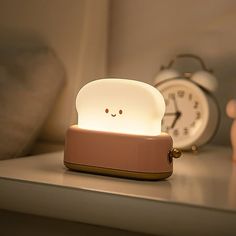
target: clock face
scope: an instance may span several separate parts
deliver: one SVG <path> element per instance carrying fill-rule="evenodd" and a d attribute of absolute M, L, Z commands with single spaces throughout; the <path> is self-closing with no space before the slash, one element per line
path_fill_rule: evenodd
<path fill-rule="evenodd" d="M 181 148 L 189 146 L 194 144 L 203 131 L 208 116 L 206 106 L 207 103 L 202 91 L 195 85 L 191 82 L 182 80 L 178 81 L 172 80 L 174 81 L 168 81 L 159 86 L 158 88 L 163 95 L 165 100 L 166 106 L 166 111 L 164 117 L 162 121 L 162 131 L 168 133 L 172 136 L 175 146 Z"/>

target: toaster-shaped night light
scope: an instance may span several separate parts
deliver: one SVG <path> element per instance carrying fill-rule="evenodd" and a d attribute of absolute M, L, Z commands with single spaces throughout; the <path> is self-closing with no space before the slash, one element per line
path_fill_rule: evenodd
<path fill-rule="evenodd" d="M 166 133 L 161 133 L 161 123 L 165 110 L 165 104 L 164 99 L 160 92 L 152 86 L 142 82 L 132 80 L 120 79 L 99 79 L 91 82 L 85 85 L 79 92 L 76 99 L 76 107 L 78 114 L 78 124 L 70 127 L 67 132 L 65 145 L 64 162 L 65 166 L 71 169 L 85 172 L 140 179 L 163 179 L 169 177 L 173 171 L 173 164 L 172 157 L 178 157 L 181 155 L 179 150 L 173 148 L 173 142 L 171 136 Z"/>

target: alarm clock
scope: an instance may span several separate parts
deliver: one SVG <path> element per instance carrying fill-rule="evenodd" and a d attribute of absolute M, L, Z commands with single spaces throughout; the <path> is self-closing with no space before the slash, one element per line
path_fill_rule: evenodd
<path fill-rule="evenodd" d="M 182 54 L 175 57 L 166 67 L 162 66 L 160 71 L 155 78 L 154 85 L 162 94 L 165 100 L 166 106 L 166 111 L 162 123 L 162 131 L 166 132 L 172 136 L 174 144 L 174 146 L 184 150 L 196 150 L 201 146 L 209 142 L 216 132 L 219 122 L 220 115 L 219 111 L 219 107 L 215 98 L 214 94 L 218 87 L 217 81 L 211 70 L 206 67 L 202 59 L 196 55 L 188 54 Z M 173 64 L 180 58 L 189 58 L 197 60 L 201 66 L 201 70 L 193 72 L 188 72 L 182 73 L 173 68 Z"/>

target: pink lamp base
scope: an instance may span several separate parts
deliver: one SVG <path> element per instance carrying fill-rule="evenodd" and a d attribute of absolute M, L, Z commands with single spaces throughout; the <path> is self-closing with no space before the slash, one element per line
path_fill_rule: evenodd
<path fill-rule="evenodd" d="M 64 156 L 64 163 L 67 168 L 74 170 L 99 174 L 130 178 L 155 180 L 167 178 L 173 173 L 173 165 L 172 158 L 169 154 L 172 149 L 172 144 L 173 142 L 171 136 L 165 133 L 155 136 L 148 136 L 125 134 L 114 133 L 81 129 L 76 125 L 69 127 L 67 132 Z"/>

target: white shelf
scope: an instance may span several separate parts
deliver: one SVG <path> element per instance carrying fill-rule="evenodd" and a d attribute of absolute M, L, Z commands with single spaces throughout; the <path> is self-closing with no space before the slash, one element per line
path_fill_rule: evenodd
<path fill-rule="evenodd" d="M 165 235 L 188 235 L 194 232 L 201 234 L 227 235 L 236 234 L 236 164 L 231 162 L 231 150 L 226 147 L 211 147 L 204 148 L 198 155 L 187 153 L 180 159 L 174 161 L 174 173 L 167 181 L 139 181 L 88 174 L 69 171 L 63 165 L 63 153 L 59 152 L 5 161 L 0 161 L 0 208 L 10 210 L 94 224 L 141 232 Z"/>

